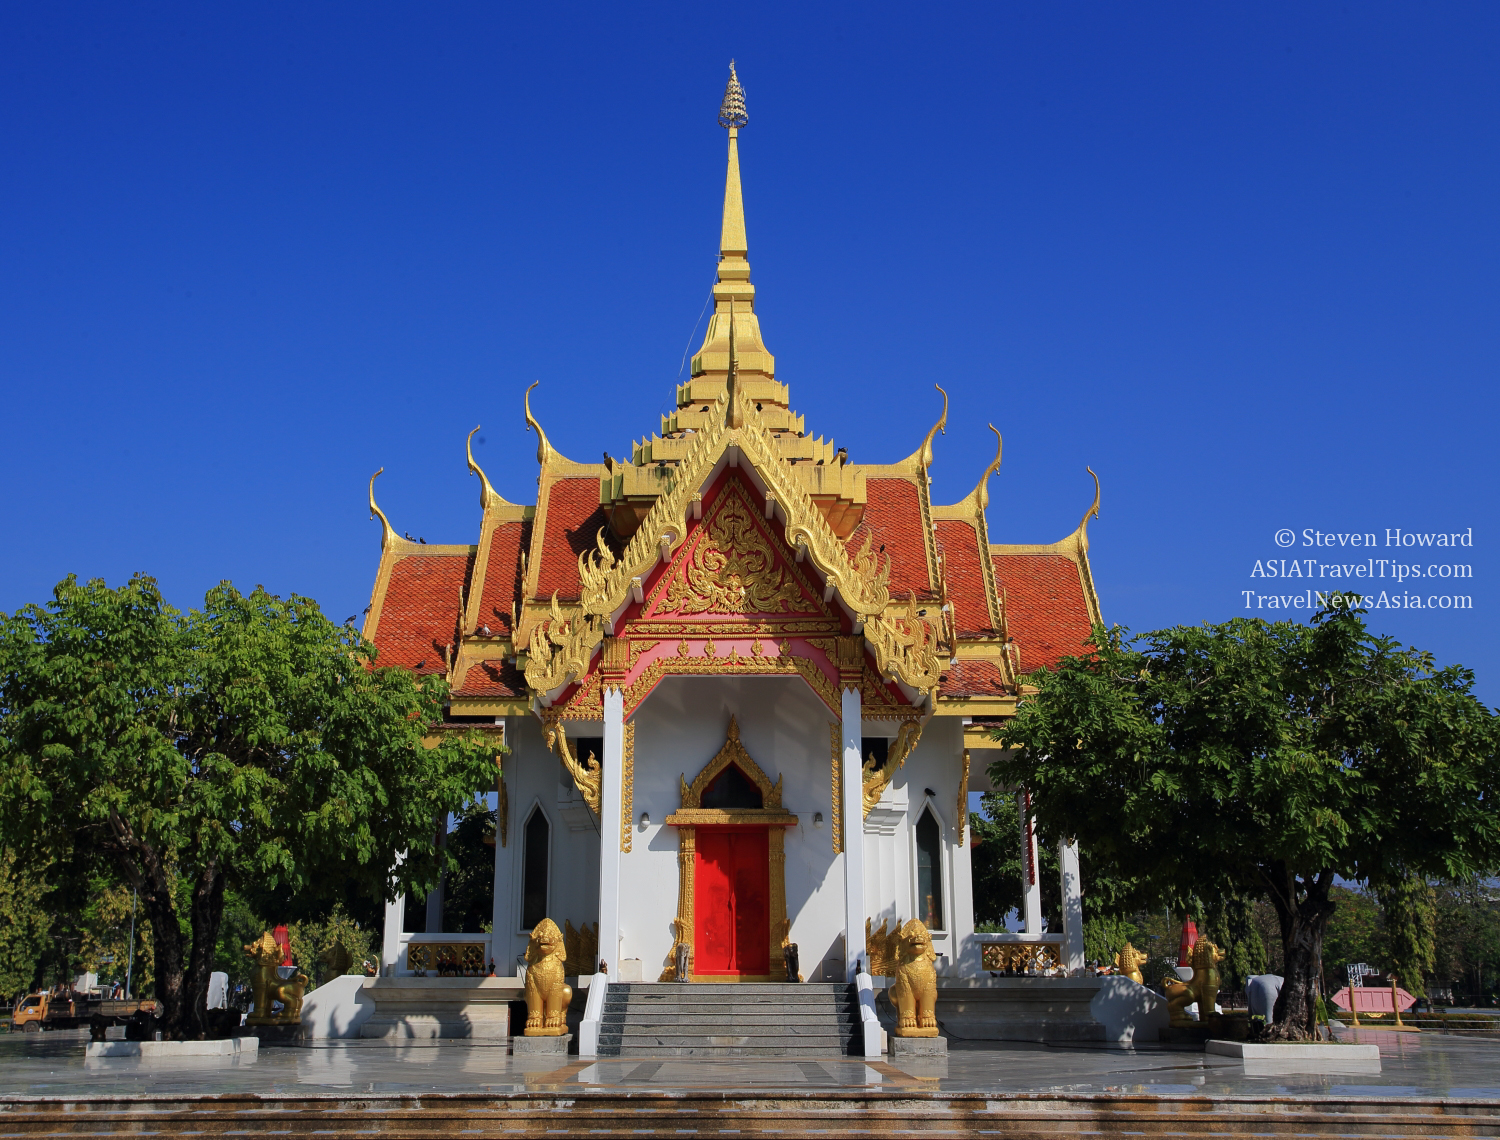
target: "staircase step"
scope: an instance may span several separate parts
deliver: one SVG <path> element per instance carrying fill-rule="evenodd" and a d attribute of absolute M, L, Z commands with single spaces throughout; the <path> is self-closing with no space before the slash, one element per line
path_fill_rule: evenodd
<path fill-rule="evenodd" d="M 678 984 L 615 983 L 607 991 L 600 1025 L 599 1050 L 600 1057 L 681 1056 L 846 1056 L 852 1048 L 860 1018 L 854 987 L 844 983 L 704 983 Z"/>

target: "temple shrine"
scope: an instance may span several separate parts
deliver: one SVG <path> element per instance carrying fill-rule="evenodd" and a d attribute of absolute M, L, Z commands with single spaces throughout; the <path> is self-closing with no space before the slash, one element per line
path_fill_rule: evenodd
<path fill-rule="evenodd" d="M 473 968 L 455 949 L 510 976 L 534 926 L 548 916 L 568 930 L 568 972 L 627 981 L 756 982 L 785 981 L 790 945 L 805 980 L 848 983 L 880 953 L 868 933 L 916 917 L 930 929 L 940 982 L 980 979 L 1025 959 L 1033 973 L 1081 974 L 1083 959 L 1076 850 L 1062 847 L 1064 931 L 1043 931 L 1036 840 L 1023 810 L 1016 832 L 1027 874 L 1022 933 L 975 934 L 967 821 L 969 792 L 984 789 L 991 729 L 1013 713 L 1027 673 L 1077 650 L 1101 615 L 1088 560 L 1087 521 L 1098 512 L 1098 483 L 1082 522 L 1058 542 L 1040 545 L 993 543 L 985 510 L 1001 450 L 958 503 L 932 503 L 929 472 L 948 406 L 906 457 L 879 464 L 848 462 L 846 450 L 809 430 L 777 372 L 756 312 L 741 191 L 740 134 L 748 118 L 733 70 L 720 115 L 729 145 L 717 279 L 707 333 L 657 430 L 602 463 L 579 463 L 560 454 L 524 400 L 539 470 L 535 504 L 503 500 L 468 451 L 481 491 L 477 541 L 431 546 L 402 539 L 369 495 L 382 527 L 381 554 L 364 630 L 384 664 L 445 676 L 451 688 L 450 727 L 491 732 L 506 747 L 499 776 L 491 930 L 442 931 L 442 900 L 413 915 L 402 898 L 387 907 L 381 978 L 439 981 L 439 960 Z"/>

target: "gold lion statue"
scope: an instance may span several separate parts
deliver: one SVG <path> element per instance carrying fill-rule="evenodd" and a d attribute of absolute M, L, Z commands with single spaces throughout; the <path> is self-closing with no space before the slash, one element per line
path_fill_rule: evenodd
<path fill-rule="evenodd" d="M 1114 964 L 1123 976 L 1127 977 L 1139 984 L 1144 985 L 1144 979 L 1140 967 L 1148 961 L 1148 956 L 1135 949 L 1128 940 L 1114 958 Z"/>
<path fill-rule="evenodd" d="M 1199 1022 L 1207 1021 L 1215 1012 L 1220 979 L 1216 964 L 1226 956 L 1214 943 L 1202 937 L 1194 945 L 1189 959 L 1194 972 L 1191 981 L 1169 981 L 1165 986 L 1171 1026 L 1191 1026 L 1195 1023 L 1185 1010 L 1188 1005 L 1198 1002 Z"/>
<path fill-rule="evenodd" d="M 288 980 L 282 982 L 276 970 L 283 960 L 283 950 L 270 932 L 264 932 L 255 942 L 243 946 L 244 952 L 252 961 L 251 984 L 254 1002 L 253 1010 L 245 1021 L 250 1025 L 299 1024 L 304 994 L 309 981 L 308 976 L 299 970 Z M 275 1002 L 281 1002 L 284 1008 L 279 1015 L 273 1015 L 271 1006 Z"/>
<path fill-rule="evenodd" d="M 526 951 L 525 998 L 528 1007 L 524 1036 L 562 1036 L 567 1033 L 566 1013 L 572 998 L 572 988 L 564 982 L 566 954 L 564 935 L 550 918 L 545 918 L 533 928 Z"/>
<path fill-rule="evenodd" d="M 897 960 L 894 975 L 896 979 L 889 992 L 890 999 L 896 1006 L 899 1018 L 895 1034 L 900 1037 L 937 1037 L 939 1032 L 935 1015 L 935 1006 L 937 990 L 934 963 L 937 956 L 933 949 L 929 932 L 921 920 L 913 919 L 901 927 L 896 942 Z"/>

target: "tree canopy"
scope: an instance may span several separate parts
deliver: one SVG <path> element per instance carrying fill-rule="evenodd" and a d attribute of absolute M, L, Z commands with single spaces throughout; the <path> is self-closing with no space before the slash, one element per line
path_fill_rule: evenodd
<path fill-rule="evenodd" d="M 446 690 L 443 679 L 377 666 L 375 651 L 352 627 L 330 623 L 311 599 L 239 592 L 227 582 L 209 590 L 201 610 L 179 612 L 165 603 L 155 581 L 140 574 L 118 589 L 70 578 L 57 585 L 51 603 L 0 616 L 0 848 L 23 853 L 32 865 L 97 863 L 139 891 L 142 913 L 152 923 L 158 996 L 164 1007 L 164 1030 L 175 1037 L 204 1033 L 204 1000 L 227 887 L 338 894 L 351 884 L 378 898 L 408 886 L 426 890 L 449 861 L 436 847 L 434 822 L 494 783 L 496 748 L 480 736 L 430 735 L 442 719 Z"/>
<path fill-rule="evenodd" d="M 1267 896 L 1278 911 L 1286 974 L 1272 1035 L 1299 1038 L 1312 1026 L 1312 994 L 1336 875 L 1387 890 L 1415 875 L 1460 879 L 1500 863 L 1500 817 L 1495 809 L 1500 772 L 1498 718 L 1471 694 L 1473 675 L 1461 667 L 1436 668 L 1430 656 L 1368 632 L 1358 611 L 1337 604 L 1307 624 L 1237 619 L 1218 625 L 1173 628 L 1132 638 L 1126 630 L 1095 630 L 1090 651 L 1028 678 L 1036 691 L 1026 696 L 1001 738 L 1012 748 L 990 767 L 992 781 L 1030 788 L 1042 837 L 1082 836 L 1099 886 L 1117 909 Z"/>

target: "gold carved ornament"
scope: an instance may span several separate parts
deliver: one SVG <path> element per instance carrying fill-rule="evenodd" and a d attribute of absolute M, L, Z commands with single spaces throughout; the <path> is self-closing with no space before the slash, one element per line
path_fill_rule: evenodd
<path fill-rule="evenodd" d="M 581 921 L 579 928 L 575 930 L 570 920 L 565 920 L 563 939 L 566 961 L 574 964 L 576 972 L 591 972 L 591 968 L 598 956 L 598 923 L 589 924 Z"/>
<path fill-rule="evenodd" d="M 245 1023 L 250 1025 L 299 1024 L 305 989 L 311 979 L 299 969 L 290 979 L 283 981 L 277 972 L 286 952 L 270 932 L 264 932 L 257 940 L 242 947 L 252 966 L 250 973 L 253 1004 Z M 280 1013 L 273 1013 L 272 1005 L 279 1002 L 283 1007 Z"/>
<path fill-rule="evenodd" d="M 743 491 L 736 484 L 726 490 L 705 535 L 700 539 L 684 567 L 683 576 L 672 581 L 665 595 L 664 609 L 677 614 L 718 613 L 738 614 L 742 613 L 773 614 L 787 612 L 804 602 L 804 591 L 780 563 L 749 510 Z"/>
<path fill-rule="evenodd" d="M 575 786 L 596 818 L 600 815 L 602 765 L 591 753 L 581 764 L 573 755 L 569 748 L 561 721 L 555 721 L 547 727 L 547 741 L 549 748 L 556 752 L 564 766 L 573 778 Z"/>
<path fill-rule="evenodd" d="M 1020 975 L 1031 974 L 1046 974 L 1056 971 L 1060 965 L 1059 950 L 1057 944 L 1050 942 L 983 943 L 981 954 L 981 965 L 984 970 Z"/>
<path fill-rule="evenodd" d="M 968 791 L 970 771 L 970 750 L 966 747 L 962 753 L 962 771 L 957 800 L 958 838 L 960 846 L 965 842 L 969 811 L 968 804 Z"/>
<path fill-rule="evenodd" d="M 897 919 L 894 928 L 888 931 L 886 919 L 874 931 L 868 918 L 866 924 L 866 952 L 870 974 L 896 979 L 887 992 L 898 1013 L 897 1036 L 912 1037 L 933 1037 L 938 1035 L 935 1008 L 937 992 L 935 966 L 936 956 L 928 930 L 920 920 L 914 919 L 903 924 Z"/>
<path fill-rule="evenodd" d="M 1135 949 L 1128 940 L 1114 958 L 1114 964 L 1121 974 L 1141 985 L 1145 985 L 1141 968 L 1148 960 L 1148 956 Z"/>
<path fill-rule="evenodd" d="M 534 657 L 527 665 L 527 681 L 535 691 L 550 691 L 566 681 L 571 668 L 580 676 L 604 635 L 602 620 L 624 608 L 634 579 L 643 578 L 686 536 L 689 506 L 727 448 L 737 446 L 787 516 L 784 539 L 789 548 L 805 547 L 808 559 L 840 595 L 846 606 L 864 621 L 864 636 L 871 643 L 880 673 L 926 693 L 934 690 L 940 676 L 935 636 L 925 619 L 917 615 L 915 598 L 888 613 L 890 558 L 882 565 L 868 542 L 852 557 L 777 450 L 773 436 L 753 409 L 742 427 L 732 428 L 725 422 L 728 394 L 722 393 L 704 429 L 694 435 L 679 466 L 668 473 L 668 488 L 657 498 L 618 559 L 600 539 L 597 550 L 579 555 L 582 619 L 566 623 L 557 615 L 546 636 L 533 635 Z"/>
<path fill-rule="evenodd" d="M 413 942 L 407 946 L 407 968 L 420 976 L 431 972 L 438 976 L 482 976 L 486 973 L 485 948 L 484 943 L 435 943 Z"/>
<path fill-rule="evenodd" d="M 843 779 L 842 774 L 842 725 L 833 722 L 830 726 L 831 750 L 831 820 L 832 850 L 834 854 L 842 853 L 844 848 Z"/>
<path fill-rule="evenodd" d="M 587 674 L 594 651 L 603 640 L 602 623 L 591 615 L 563 615 L 554 590 L 551 600 L 551 618 L 534 627 L 529 644 L 525 673 L 528 686 L 535 692 L 545 694 L 557 690 Z"/>
<path fill-rule="evenodd" d="M 1215 1010 L 1220 980 L 1217 964 L 1225 958 L 1225 953 L 1209 940 L 1201 938 L 1194 943 L 1190 956 L 1190 964 L 1193 969 L 1192 980 L 1185 982 L 1169 976 L 1164 987 L 1168 1002 L 1169 1021 L 1171 1026 L 1194 1026 L 1207 1019 Z M 1195 1002 L 1199 1003 L 1199 1021 L 1193 1020 L 1186 1007 Z"/>
<path fill-rule="evenodd" d="M 633 806 L 634 751 L 635 721 L 631 720 L 623 725 L 622 779 L 622 797 L 620 849 L 622 853 L 630 853 L 632 849 L 634 816 Z"/>
<path fill-rule="evenodd" d="M 837 689 L 817 663 L 809 658 L 791 655 L 789 643 L 784 643 L 775 655 L 765 654 L 742 657 L 734 646 L 728 655 L 718 654 L 711 641 L 704 646 L 705 656 L 691 656 L 685 639 L 678 647 L 678 655 L 674 657 L 659 657 L 645 666 L 640 673 L 625 689 L 625 709 L 634 710 L 664 676 L 678 674 L 700 675 L 713 674 L 800 675 L 832 711 L 838 712 L 840 707 Z"/>
<path fill-rule="evenodd" d="M 897 770 L 901 768 L 919 741 L 922 730 L 921 722 L 914 720 L 908 720 L 901 724 L 896 737 L 889 747 L 885 763 L 880 765 L 875 764 L 873 751 L 868 757 L 863 768 L 863 816 L 867 817 L 888 786 Z"/>

